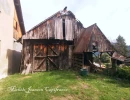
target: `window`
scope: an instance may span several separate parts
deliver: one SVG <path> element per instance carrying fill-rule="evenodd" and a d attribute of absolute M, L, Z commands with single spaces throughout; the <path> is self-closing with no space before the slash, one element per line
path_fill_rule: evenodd
<path fill-rule="evenodd" d="M 13 25 L 14 28 L 17 29 L 17 22 L 18 21 L 14 20 Z"/>

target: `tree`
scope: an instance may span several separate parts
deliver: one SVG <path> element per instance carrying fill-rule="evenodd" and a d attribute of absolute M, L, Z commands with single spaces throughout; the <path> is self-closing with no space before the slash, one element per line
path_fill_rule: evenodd
<path fill-rule="evenodd" d="M 110 63 L 110 57 L 107 53 L 103 53 L 101 57 L 101 62 L 106 63 Z"/>
<path fill-rule="evenodd" d="M 125 42 L 125 39 L 121 36 L 119 35 L 116 40 L 116 44 L 115 42 L 114 46 L 117 52 L 126 57 L 127 57 L 129 51 L 128 50 L 127 46 Z"/>

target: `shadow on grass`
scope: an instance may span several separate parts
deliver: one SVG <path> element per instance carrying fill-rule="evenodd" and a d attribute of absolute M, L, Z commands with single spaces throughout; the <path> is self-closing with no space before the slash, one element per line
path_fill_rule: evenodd
<path fill-rule="evenodd" d="M 105 83 L 111 84 L 115 84 L 117 87 L 121 87 L 128 88 L 130 87 L 130 82 L 127 80 L 120 79 L 112 76 L 105 75 L 102 73 L 89 73 L 89 74 L 85 76 L 81 76 L 79 72 L 75 72 L 73 71 L 72 74 L 74 72 L 74 74 L 79 78 L 85 81 L 87 80 L 88 81 L 95 81 L 95 80 L 99 81 L 97 80 L 102 81 Z M 64 75 L 60 78 L 64 78 L 66 77 L 63 76 L 67 75 L 65 72 L 64 74 L 61 75 Z M 73 78 L 74 77 L 69 76 L 65 78 Z M 62 71 L 60 72 L 62 73 Z M 70 75 L 69 73 L 68 76 L 69 74 Z"/>
<path fill-rule="evenodd" d="M 106 83 L 114 84 L 118 87 L 123 87 L 127 88 L 130 87 L 130 82 L 128 80 L 124 80 L 119 78 L 113 77 L 115 76 L 110 76 L 102 74 L 103 73 L 99 73 L 95 75 L 97 78 L 97 80 L 100 76 L 100 78 L 104 78 L 106 80 L 101 80 L 104 81 Z"/>
<path fill-rule="evenodd" d="M 123 87 L 127 88 L 130 87 L 130 82 L 127 80 L 123 80 L 118 78 L 114 78 L 112 77 L 111 79 L 106 81 L 107 83 L 116 84 L 118 88 L 119 87 Z"/>

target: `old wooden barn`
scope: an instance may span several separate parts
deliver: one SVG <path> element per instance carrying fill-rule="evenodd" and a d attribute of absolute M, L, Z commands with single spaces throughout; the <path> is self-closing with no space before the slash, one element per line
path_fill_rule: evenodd
<path fill-rule="evenodd" d="M 83 26 L 81 22 L 76 19 L 74 14 L 70 11 L 67 11 L 66 8 L 62 11 L 59 11 L 36 26 L 29 30 L 23 38 L 23 56 L 22 60 L 23 62 L 23 66 L 25 65 L 28 59 L 30 59 L 32 67 L 31 71 L 35 72 L 36 71 L 43 71 L 55 69 L 66 69 L 70 67 L 71 67 L 72 63 L 71 58 L 72 60 L 72 54 L 74 42 L 74 39 L 78 39 L 83 28 Z"/>
<path fill-rule="evenodd" d="M 65 7 L 63 11 L 59 11 L 39 24 L 34 27 L 27 32 L 23 37 L 23 48 L 22 65 L 21 69 L 23 69 L 29 59 L 31 64 L 31 68 L 30 70 L 31 72 L 44 71 L 58 69 L 67 69 L 71 67 L 77 67 L 82 68 L 82 66 L 87 65 L 91 66 L 91 63 L 93 63 L 93 56 L 92 56 L 95 52 L 99 52 L 101 53 L 106 52 L 111 56 L 113 55 L 114 51 L 113 47 L 109 41 L 101 31 L 97 25 L 95 24 L 87 28 L 84 28 L 82 24 L 79 20 L 77 20 L 75 16 L 71 11 L 67 11 Z"/>

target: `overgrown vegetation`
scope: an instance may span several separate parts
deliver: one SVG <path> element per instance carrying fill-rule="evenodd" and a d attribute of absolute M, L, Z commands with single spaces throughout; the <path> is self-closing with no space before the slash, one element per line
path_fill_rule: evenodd
<path fill-rule="evenodd" d="M 106 75 L 117 78 L 123 80 L 129 81 L 130 84 L 130 66 L 123 65 L 121 66 L 117 66 L 116 64 L 115 69 L 111 68 L 106 68 L 103 73 Z"/>
<path fill-rule="evenodd" d="M 117 67 L 117 69 L 116 74 L 115 72 L 116 77 L 123 79 L 129 80 L 130 82 L 130 67 L 127 66 L 123 67 L 119 68 L 121 67 Z"/>
<path fill-rule="evenodd" d="M 110 56 L 106 53 L 102 53 L 100 60 L 103 66 L 104 64 L 106 68 L 107 66 L 107 68 L 111 66 L 110 62 L 111 60 Z M 93 56 L 94 60 L 93 58 L 94 62 L 99 63 L 99 58 L 95 56 Z"/>
<path fill-rule="evenodd" d="M 104 63 L 110 63 L 110 57 L 107 53 L 103 53 L 101 57 L 101 62 Z"/>
<path fill-rule="evenodd" d="M 128 82 L 120 81 L 122 80 L 117 80 L 113 78 L 99 74 L 92 74 L 92 73 L 85 77 L 81 77 L 79 74 L 79 73 L 72 71 L 52 71 L 50 72 L 37 73 L 26 75 L 27 76 L 18 74 L 10 76 L 4 79 L 0 80 L 0 100 L 129 100 L 130 98 L 130 85 Z M 34 89 L 41 89 L 43 90 L 35 91 L 30 91 L 30 93 L 27 92 L 29 88 Z M 18 88 L 25 89 L 25 91 L 17 91 Z M 61 91 L 58 90 L 56 91 L 53 90 L 56 89 L 65 89 Z M 10 88 L 14 86 L 16 89 L 14 90 Z M 47 89 L 46 91 L 46 87 L 48 87 Z"/>
<path fill-rule="evenodd" d="M 100 59 L 102 63 L 110 63 L 110 56 L 106 53 L 102 53 L 101 58 Z M 97 56 L 98 57 L 94 56 L 93 55 L 94 61 L 95 62 L 99 62 L 99 57 Z"/>

